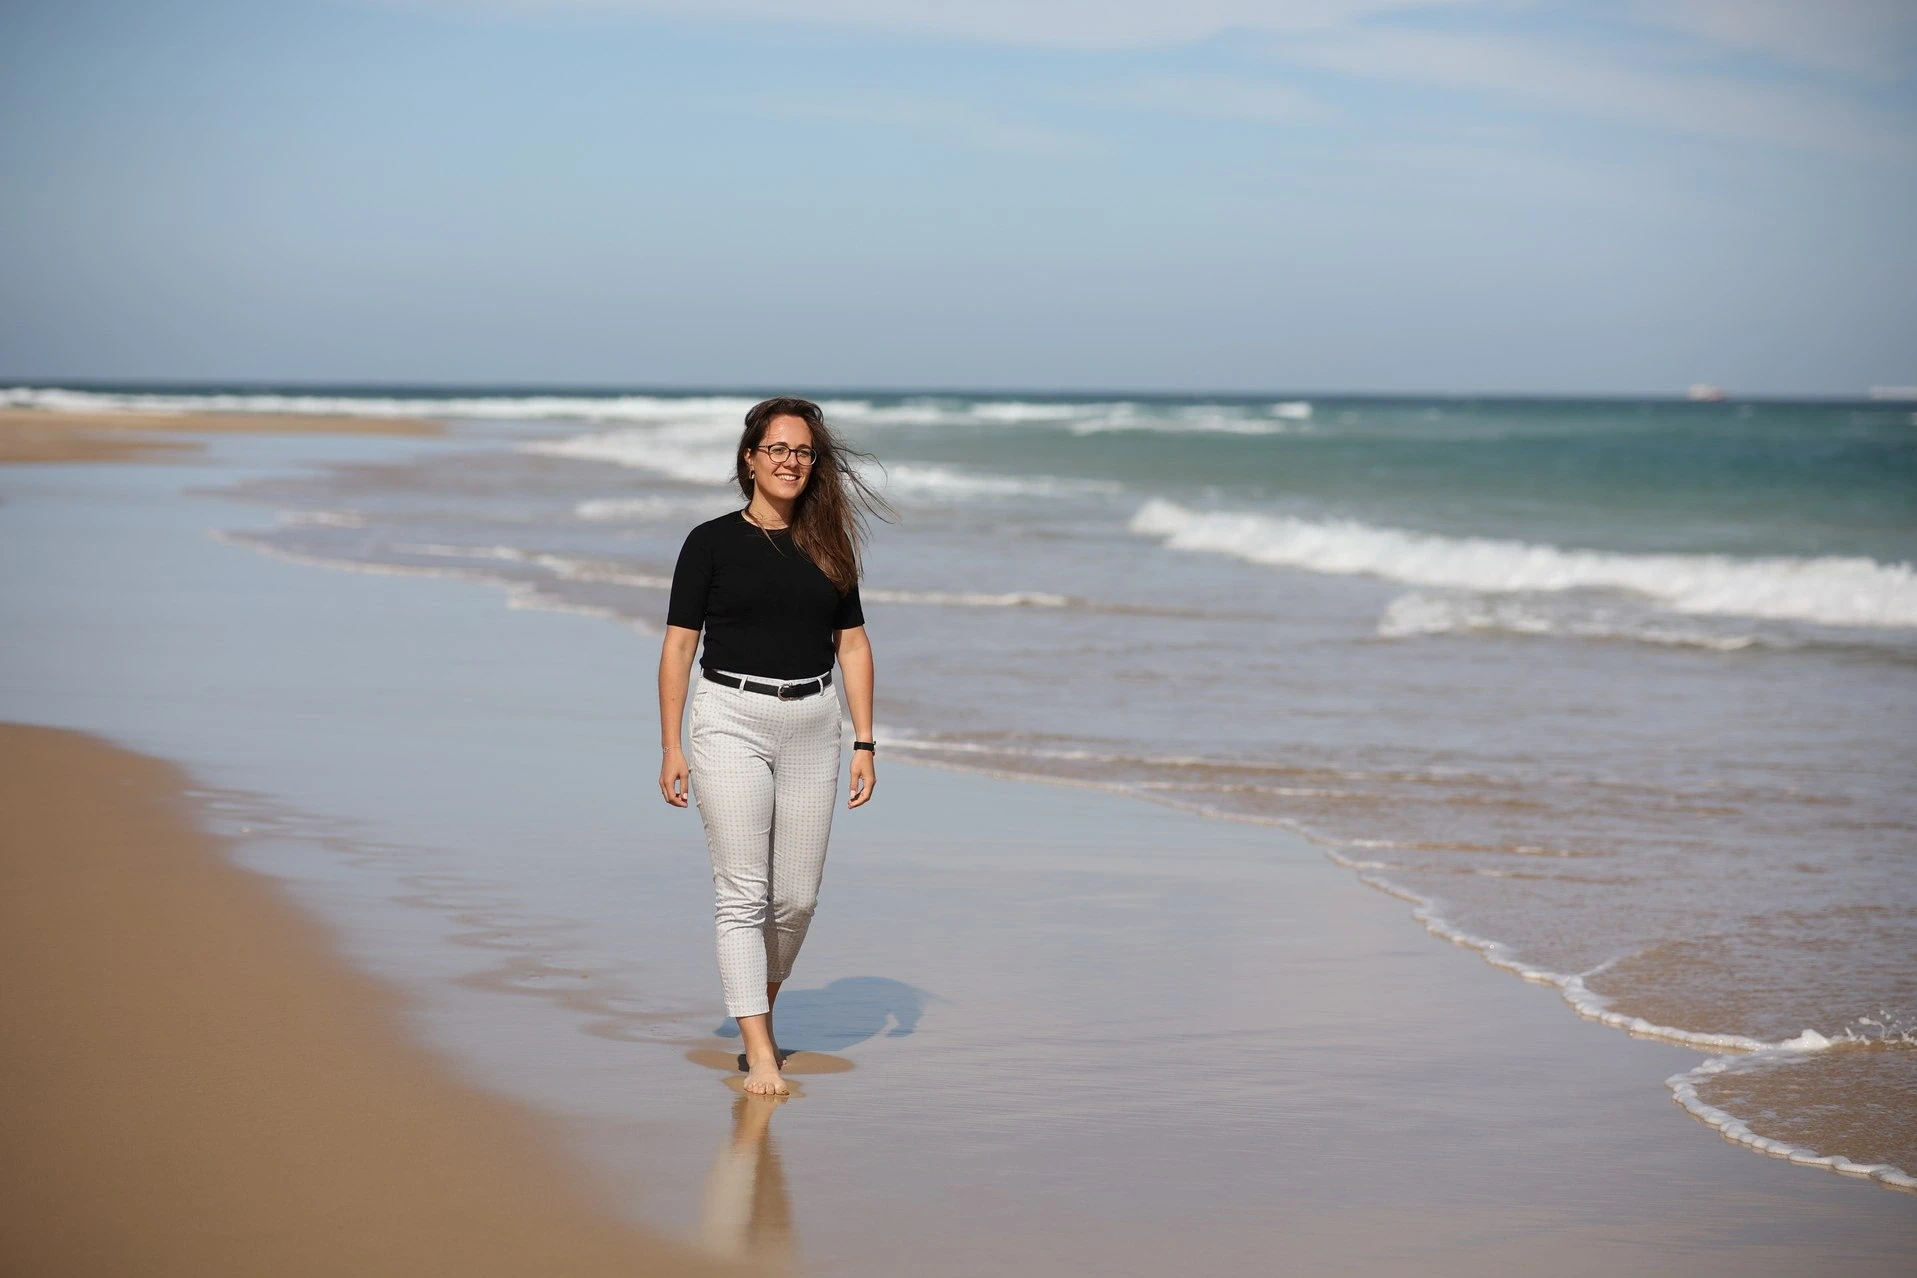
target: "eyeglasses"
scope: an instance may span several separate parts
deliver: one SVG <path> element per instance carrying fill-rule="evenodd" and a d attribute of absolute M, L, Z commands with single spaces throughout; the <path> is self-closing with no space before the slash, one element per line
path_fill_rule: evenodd
<path fill-rule="evenodd" d="M 816 459 L 815 450 L 809 446 L 792 447 L 782 442 L 758 445 L 754 450 L 765 454 L 775 465 L 782 464 L 789 458 L 802 467 L 811 467 Z"/>

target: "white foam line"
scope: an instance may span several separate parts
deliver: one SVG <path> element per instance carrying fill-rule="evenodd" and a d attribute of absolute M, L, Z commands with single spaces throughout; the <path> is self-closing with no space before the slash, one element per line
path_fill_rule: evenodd
<path fill-rule="evenodd" d="M 1554 986 L 1579 1016 L 1642 1037 L 1722 1053 L 1666 1081 L 1677 1103 L 1731 1141 L 1800 1165 L 1822 1167 L 1842 1174 L 1871 1179 L 1890 1188 L 1917 1191 L 1917 1177 L 1891 1164 L 1861 1164 L 1841 1155 L 1831 1155 L 1757 1135 L 1742 1120 L 1697 1098 L 1695 1082 L 1753 1056 L 1796 1060 L 1833 1047 L 1831 1040 L 1809 1028 L 1793 1039 L 1773 1043 L 1740 1035 L 1706 1033 L 1665 1026 L 1607 1009 L 1608 1000 L 1590 990 L 1584 981 L 1616 963 L 1616 957 L 1574 976 L 1521 963 L 1506 944 L 1466 932 L 1441 916 L 1434 901 L 1370 871 L 1381 867 L 1379 862 L 1346 857 L 1330 845 L 1335 841 L 1293 820 L 1221 811 L 1123 784 L 1010 771 L 921 757 L 912 762 L 949 771 L 1122 794 L 1213 819 L 1291 830 L 1314 842 L 1329 861 L 1351 871 L 1362 884 L 1413 905 L 1411 916 L 1435 937 L 1477 952 L 1488 964 L 1530 982 Z M 895 748 L 992 753 L 991 746 L 903 739 L 887 734 Z M 1058 757 L 1096 757 L 1083 752 L 1051 752 Z"/>
<path fill-rule="evenodd" d="M 532 553 L 505 546 L 474 547 L 434 543 L 395 543 L 391 548 L 398 553 L 450 558 L 493 559 L 534 564 L 549 569 L 564 579 L 583 582 L 617 584 L 650 589 L 670 589 L 671 577 L 623 572 L 587 560 L 546 553 Z M 1000 607 L 1068 607 L 1078 602 L 1065 595 L 1026 591 L 995 593 L 916 591 L 862 589 L 862 598 L 867 601 L 934 606 Z"/>
<path fill-rule="evenodd" d="M 1143 767 L 1163 768 L 1226 767 L 1242 772 L 1291 774 L 1298 769 L 1266 764 L 1247 763 L 1222 765 L 1215 759 L 1191 755 L 1141 756 L 1082 750 L 1069 750 L 906 738 L 891 740 L 891 748 L 962 753 L 1007 755 L 1080 762 L 1133 764 Z M 1354 781 L 1370 780 L 1379 775 L 1389 777 L 1394 774 L 1370 774 L 1346 770 L 1314 769 L 1316 773 Z M 1193 808 L 1198 811 L 1227 820 L 1239 820 L 1241 815 L 1207 808 Z M 1343 843 L 1328 836 L 1313 835 L 1314 839 L 1329 843 Z M 1051 781 L 1048 775 L 1032 774 L 1034 780 Z M 1245 818 L 1260 824 L 1269 824 L 1262 819 Z M 1471 778 L 1477 774 L 1458 773 Z"/>
<path fill-rule="evenodd" d="M 507 591 L 507 607 L 511 610 L 531 610 L 564 613 L 617 621 L 622 619 L 616 610 L 602 606 L 555 600 L 532 591 L 513 591 Z M 641 629 L 641 634 L 648 632 L 634 624 L 636 629 Z"/>
<path fill-rule="evenodd" d="M 1615 958 L 1579 975 L 1566 975 L 1518 962 L 1507 945 L 1469 933 L 1442 918 L 1432 900 L 1373 873 L 1357 872 L 1360 882 L 1413 904 L 1412 917 L 1434 936 L 1475 951 L 1489 964 L 1531 982 L 1555 986 L 1579 1016 L 1637 1036 L 1720 1052 L 1692 1069 L 1665 1080 L 1677 1104 L 1718 1131 L 1727 1140 L 1800 1165 L 1821 1167 L 1846 1175 L 1870 1178 L 1890 1188 L 1917 1191 L 1917 1177 L 1889 1163 L 1860 1164 L 1842 1155 L 1824 1153 L 1755 1134 L 1743 1120 L 1698 1098 L 1696 1082 L 1753 1057 L 1795 1061 L 1833 1047 L 1832 1041 L 1809 1027 L 1794 1038 L 1773 1043 L 1740 1035 L 1706 1033 L 1665 1026 L 1608 1009 L 1608 1000 L 1589 989 L 1584 980 L 1613 965 Z M 1355 871 L 1372 863 L 1354 861 L 1328 847 L 1323 850 L 1330 860 Z"/>
<path fill-rule="evenodd" d="M 1873 1180 L 1890 1188 L 1917 1192 L 1917 1176 L 1890 1163 L 1861 1164 L 1842 1155 L 1824 1153 L 1757 1134 L 1741 1119 L 1700 1099 L 1696 1085 L 1706 1078 L 1722 1072 L 1750 1057 L 1717 1056 L 1666 1080 L 1675 1102 L 1696 1118 L 1717 1130 L 1726 1140 L 1802 1166 L 1821 1167 L 1843 1175 Z"/>
<path fill-rule="evenodd" d="M 655 520 L 690 514 L 706 516 L 718 515 L 737 507 L 739 501 L 725 493 L 703 492 L 692 496 L 672 496 L 652 495 L 633 497 L 588 499 L 575 504 L 574 516 L 582 520 L 600 522 L 626 520 Z"/>
<path fill-rule="evenodd" d="M 602 566 L 597 562 L 548 553 L 533 553 L 506 546 L 475 547 L 433 543 L 396 543 L 391 547 L 395 552 L 423 556 L 504 561 L 530 564 L 546 568 L 563 579 L 588 583 L 615 584 L 651 589 L 670 589 L 670 577 L 622 572 Z"/>
<path fill-rule="evenodd" d="M 689 418 L 736 424 L 753 401 L 746 398 L 722 396 L 667 397 L 644 395 L 591 396 L 587 395 L 467 396 L 424 398 L 366 395 L 310 395 L 262 393 L 173 393 L 103 392 L 17 386 L 0 390 L 0 406 L 78 412 L 116 412 L 178 414 L 201 412 L 240 412 L 392 417 L 493 419 L 497 420 L 562 419 L 593 421 L 680 421 Z"/>
<path fill-rule="evenodd" d="M 375 576 L 421 577 L 463 581 L 495 587 L 504 592 L 508 609 L 577 614 L 620 622 L 641 635 L 655 637 L 662 632 L 641 621 L 623 615 L 610 608 L 556 599 L 542 593 L 537 582 L 518 581 L 464 569 L 371 563 L 337 559 L 291 551 L 261 542 L 242 532 L 209 529 L 208 536 L 215 541 L 238 546 L 286 562 Z"/>
<path fill-rule="evenodd" d="M 1042 592 L 1019 591 L 1000 593 L 914 591 L 861 588 L 862 600 L 917 605 L 992 607 L 1070 607 L 1074 601 L 1070 597 Z"/>
<path fill-rule="evenodd" d="M 1652 1038 L 1707 1050 L 1747 1053 L 1783 1050 L 1803 1052 L 1826 1049 L 1831 1041 L 1810 1028 L 1794 1039 L 1775 1043 L 1740 1035 L 1709 1033 L 1662 1025 L 1608 1009 L 1609 999 L 1590 990 L 1584 980 L 1601 968 L 1574 976 L 1532 966 L 1517 959 L 1507 944 L 1472 934 L 1451 923 L 1437 912 L 1436 902 L 1377 875 L 1360 872 L 1359 881 L 1413 905 L 1411 917 L 1432 934 L 1451 943 L 1477 951 L 1489 965 L 1533 983 L 1554 986 L 1580 1016 L 1639 1037 Z M 1324 854 L 1335 863 L 1358 872 L 1363 864 L 1327 847 Z"/>
<path fill-rule="evenodd" d="M 501 546 L 475 547 L 438 543 L 393 543 L 392 548 L 395 552 L 423 556 L 468 559 L 488 559 L 515 562 L 524 561 L 528 556 L 514 548 Z"/>
<path fill-rule="evenodd" d="M 671 577 L 623 572 L 599 566 L 592 562 L 550 554 L 540 554 L 529 557 L 531 562 L 550 569 L 563 579 L 591 583 L 615 584 L 648 589 L 669 590 L 672 584 Z"/>
<path fill-rule="evenodd" d="M 1600 615 L 1553 616 L 1541 606 L 1513 596 L 1437 597 L 1416 591 L 1390 600 L 1376 626 L 1376 635 L 1383 640 L 1399 640 L 1438 635 L 1497 633 L 1529 637 L 1564 637 L 1593 640 L 1621 640 L 1673 647 L 1692 647 L 1721 652 L 1735 652 L 1757 647 L 1791 648 L 1801 646 L 1793 639 L 1752 634 L 1721 634 L 1641 621 L 1614 621 Z"/>
<path fill-rule="evenodd" d="M 366 519 L 357 512 L 348 510 L 308 510 L 304 511 L 281 511 L 278 516 L 279 523 L 289 526 L 318 526 L 352 528 L 365 527 Z"/>

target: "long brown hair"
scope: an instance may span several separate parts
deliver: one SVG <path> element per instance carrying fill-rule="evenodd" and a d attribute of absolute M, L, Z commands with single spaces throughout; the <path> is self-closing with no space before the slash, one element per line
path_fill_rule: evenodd
<path fill-rule="evenodd" d="M 785 415 L 802 419 L 809 427 L 815 458 L 808 481 L 799 494 L 790 523 L 793 544 L 828 578 L 843 597 L 860 579 L 868 513 L 885 520 L 896 513 L 857 473 L 853 462 L 870 457 L 837 441 L 818 404 L 798 397 L 773 397 L 756 404 L 745 414 L 744 429 L 735 457 L 737 484 L 749 503 L 755 489 L 746 456 L 760 444 L 771 421 Z"/>

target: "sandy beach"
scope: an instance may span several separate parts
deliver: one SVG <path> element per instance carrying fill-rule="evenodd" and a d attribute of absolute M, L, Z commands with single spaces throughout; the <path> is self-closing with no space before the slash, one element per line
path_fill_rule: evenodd
<path fill-rule="evenodd" d="M 323 928 L 291 906 L 269 882 L 231 865 L 195 822 L 178 769 L 79 733 L 0 724 L 0 803 L 8 814 L 0 873 L 0 940 L 10 988 L 0 1067 L 0 1125 L 9 1154 L 0 1178 L 0 1267 L 13 1274 L 141 1274 L 699 1273 L 707 1268 L 600 1211 L 523 1110 L 462 1084 L 400 1031 L 396 992 L 342 964 Z"/>
<path fill-rule="evenodd" d="M 817 1058 L 797 1097 L 769 1112 L 738 1106 L 710 952 L 708 871 L 695 820 L 651 796 L 653 636 L 594 617 L 502 605 L 513 597 L 467 580 L 340 572 L 277 560 L 207 533 L 272 525 L 276 510 L 204 494 L 311 462 L 310 439 L 230 436 L 174 466 L 33 466 L 0 471 L 1 718 L 60 728 L 7 731 L 9 963 L 7 1138 L 40 1172 L 7 1180 L 9 1269 L 71 1272 L 148 1272 L 271 1272 L 422 1271 L 656 1272 L 694 1251 L 832 1274 L 1213 1274 L 1332 1269 L 1356 1274 L 1904 1272 L 1917 1234 L 1917 1198 L 1742 1150 L 1674 1106 L 1664 1082 L 1703 1056 L 1576 1018 L 1553 990 L 1520 982 L 1422 931 L 1403 902 L 1371 890 L 1299 837 L 1097 792 L 882 762 L 880 799 L 839 821 L 820 918 L 781 1010 L 781 1039 Z M 451 439 L 361 439 L 353 457 L 435 456 Z"/>
<path fill-rule="evenodd" d="M 0 463 L 48 463 L 123 460 L 158 460 L 198 450 L 199 442 L 175 437 L 235 434 L 420 436 L 440 434 L 440 424 L 416 419 L 280 413 L 218 413 L 74 412 L 21 408 L 0 409 Z"/>

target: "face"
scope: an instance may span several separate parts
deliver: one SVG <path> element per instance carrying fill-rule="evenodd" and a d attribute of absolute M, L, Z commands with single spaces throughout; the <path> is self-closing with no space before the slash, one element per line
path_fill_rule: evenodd
<path fill-rule="evenodd" d="M 808 482 L 811 471 L 789 453 L 783 461 L 775 463 L 765 450 L 767 446 L 776 443 L 784 443 L 790 448 L 812 445 L 812 433 L 804 419 L 794 416 L 780 416 L 772 419 L 768 425 L 758 447 L 745 458 L 757 491 L 782 500 L 796 499 Z"/>

